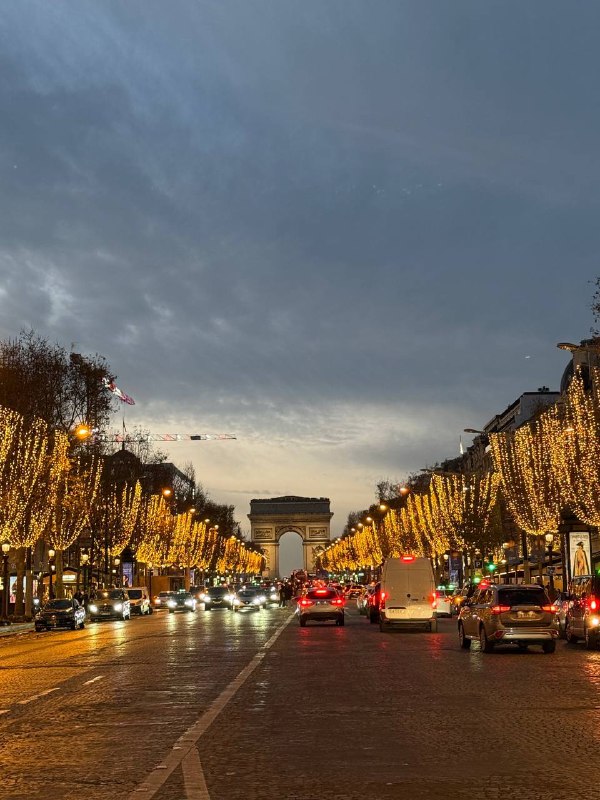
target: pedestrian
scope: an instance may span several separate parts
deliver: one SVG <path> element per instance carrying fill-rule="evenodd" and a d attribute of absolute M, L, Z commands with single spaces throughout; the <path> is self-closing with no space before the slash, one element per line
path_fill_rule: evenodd
<path fill-rule="evenodd" d="M 286 606 L 286 592 L 284 584 L 281 584 L 279 588 L 279 607 L 281 608 L 285 608 Z"/>
<path fill-rule="evenodd" d="M 286 602 L 292 599 L 294 595 L 293 587 L 290 583 L 286 583 L 284 586 Z"/>

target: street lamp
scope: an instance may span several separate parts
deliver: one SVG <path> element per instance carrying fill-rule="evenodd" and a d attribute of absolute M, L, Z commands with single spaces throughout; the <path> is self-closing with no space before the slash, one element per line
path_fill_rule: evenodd
<path fill-rule="evenodd" d="M 0 622 L 3 625 L 11 625 L 10 621 L 8 617 L 9 603 L 9 558 L 10 544 L 6 542 L 2 543 L 3 565 L 3 590 L 2 613 L 2 618 Z"/>
<path fill-rule="evenodd" d="M 148 589 L 150 597 L 150 602 L 152 603 L 153 602 L 152 597 L 152 584 L 153 566 L 152 562 L 147 562 L 148 578 Z"/>
<path fill-rule="evenodd" d="M 54 599 L 53 582 L 53 571 L 55 568 L 53 562 L 55 555 L 55 549 L 49 549 L 48 554 L 49 580 L 49 599 Z"/>
<path fill-rule="evenodd" d="M 87 593 L 89 580 L 88 579 L 88 563 L 91 556 L 87 553 L 81 553 L 81 559 L 83 574 L 83 591 Z"/>
<path fill-rule="evenodd" d="M 115 557 L 114 560 L 114 565 L 115 569 L 113 571 L 115 575 L 115 582 L 116 586 L 120 586 L 120 571 L 119 569 L 121 561 L 119 557 Z"/>

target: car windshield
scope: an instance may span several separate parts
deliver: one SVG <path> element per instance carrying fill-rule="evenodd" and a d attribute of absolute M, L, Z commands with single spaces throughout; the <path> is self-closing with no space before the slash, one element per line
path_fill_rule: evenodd
<path fill-rule="evenodd" d="M 548 602 L 544 590 L 540 588 L 538 589 L 534 588 L 528 589 L 523 588 L 513 589 L 501 589 L 498 593 L 498 605 L 519 606 L 523 605 L 532 606 L 545 606 Z"/>
<path fill-rule="evenodd" d="M 50 610 L 62 610 L 69 609 L 73 606 L 71 600 L 67 599 L 60 599 L 56 600 L 51 600 L 46 604 L 45 609 Z"/>
<path fill-rule="evenodd" d="M 314 590 L 310 590 L 307 594 L 307 598 L 315 600 L 322 600 L 333 599 L 338 596 L 336 590 L 318 589 Z"/>
<path fill-rule="evenodd" d="M 253 590 L 247 589 L 239 592 L 238 595 L 241 597 L 255 597 L 257 593 Z"/>
<path fill-rule="evenodd" d="M 175 595 L 176 599 L 179 600 L 184 600 L 191 599 L 191 595 L 192 594 L 183 592 L 183 593 L 180 592 Z"/>
<path fill-rule="evenodd" d="M 173 594 L 172 593 L 167 591 L 163 591 L 159 593 L 159 597 L 163 598 L 165 597 L 169 597 Z"/>
<path fill-rule="evenodd" d="M 141 599 L 142 597 L 142 590 L 140 589 L 130 589 L 128 592 L 130 600 L 131 599 Z"/>
<path fill-rule="evenodd" d="M 225 587 L 213 587 L 208 590 L 208 594 L 212 596 L 223 596 L 227 594 L 229 590 Z"/>
<path fill-rule="evenodd" d="M 109 591 L 104 591 L 100 593 L 100 599 L 108 599 L 123 600 L 123 593 L 119 590 L 111 590 Z"/>

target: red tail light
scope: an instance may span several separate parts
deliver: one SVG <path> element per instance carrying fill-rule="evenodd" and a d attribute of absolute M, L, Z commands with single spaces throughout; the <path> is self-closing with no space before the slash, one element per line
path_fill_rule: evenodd
<path fill-rule="evenodd" d="M 386 592 L 381 592 L 380 597 L 380 602 L 379 606 L 381 609 L 385 609 L 385 606 Z"/>
<path fill-rule="evenodd" d="M 589 606 L 590 610 L 595 611 L 598 609 L 598 602 L 594 596 L 591 596 L 589 602 Z"/>
<path fill-rule="evenodd" d="M 415 556 L 411 555 L 403 555 L 401 558 L 402 561 L 408 563 L 408 562 L 412 562 L 415 560 Z"/>
<path fill-rule="evenodd" d="M 334 598 L 336 599 L 332 599 L 331 602 L 334 605 L 343 606 L 344 604 L 344 600 L 341 598 Z"/>
<path fill-rule="evenodd" d="M 437 600 L 438 600 L 436 592 L 433 592 L 431 605 L 433 609 L 437 608 Z"/>
<path fill-rule="evenodd" d="M 502 605 L 496 605 L 491 608 L 492 615 L 493 614 L 498 614 L 510 612 L 511 608 L 510 606 Z"/>
<path fill-rule="evenodd" d="M 556 608 L 558 607 L 553 604 L 551 605 L 542 606 L 542 611 L 550 613 L 556 613 L 558 609 Z M 590 608 L 592 608 L 591 604 L 590 603 Z"/>
<path fill-rule="evenodd" d="M 310 600 L 306 598 L 302 598 L 300 601 L 300 605 L 303 607 L 305 607 L 310 606 L 314 604 L 313 601 Z"/>

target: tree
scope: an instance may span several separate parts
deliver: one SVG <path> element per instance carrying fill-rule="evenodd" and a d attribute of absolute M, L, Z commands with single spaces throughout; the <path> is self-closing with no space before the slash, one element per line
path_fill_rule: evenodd
<path fill-rule="evenodd" d="M 50 343 L 32 331 L 22 331 L 17 338 L 0 341 L 0 404 L 21 414 L 28 423 L 35 418 L 42 419 L 48 426 L 50 431 L 59 430 L 67 433 L 79 422 L 84 422 L 94 428 L 105 428 L 113 408 L 113 396 L 103 387 L 102 378 L 114 379 L 104 358 L 98 355 L 86 356 L 73 352 L 68 353 L 62 346 Z"/>

